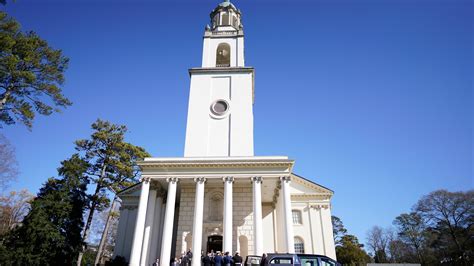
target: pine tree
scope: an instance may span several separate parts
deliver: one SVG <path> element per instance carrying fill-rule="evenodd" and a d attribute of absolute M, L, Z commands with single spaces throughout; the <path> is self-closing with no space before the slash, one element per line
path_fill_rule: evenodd
<path fill-rule="evenodd" d="M 98 119 L 92 126 L 93 132 L 90 139 L 85 139 L 76 141 L 76 150 L 79 151 L 83 158 L 89 165 L 86 173 L 90 182 L 96 185 L 94 192 L 89 196 L 90 200 L 88 208 L 89 212 L 83 233 L 83 239 L 87 240 L 95 211 L 101 211 L 109 207 L 109 199 L 107 193 L 112 192 L 119 191 L 137 182 L 137 178 L 139 169 L 136 163 L 137 161 L 150 156 L 143 148 L 131 144 L 124 141 L 124 136 L 127 131 L 126 125 L 116 125 L 109 122 Z M 77 261 L 77 265 L 81 265 L 82 257 L 82 253 L 80 253 Z"/>
<path fill-rule="evenodd" d="M 68 58 L 63 56 L 61 50 L 56 50 L 50 47 L 48 43 L 32 31 L 24 32 L 20 31 L 20 24 L 4 12 L 0 12 L 0 126 L 1 128 L 2 124 L 14 124 L 18 121 L 24 124 L 30 129 L 36 113 L 47 116 L 55 112 L 60 112 L 61 108 L 65 108 L 72 104 L 62 93 L 62 88 L 64 81 L 64 72 L 68 65 Z"/>

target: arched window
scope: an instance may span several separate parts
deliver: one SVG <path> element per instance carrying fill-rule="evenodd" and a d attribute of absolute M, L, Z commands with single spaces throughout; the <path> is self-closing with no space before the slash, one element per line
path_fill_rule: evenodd
<path fill-rule="evenodd" d="M 299 237 L 294 237 L 294 247 L 295 253 L 299 254 L 303 254 L 305 253 L 304 250 L 304 243 L 303 239 L 302 239 Z"/>
<path fill-rule="evenodd" d="M 219 21 L 219 13 L 215 13 L 217 14 L 214 16 L 212 21 L 213 27 L 214 29 L 217 25 L 218 27 Z"/>
<path fill-rule="evenodd" d="M 186 247 L 184 251 L 182 252 L 185 252 L 190 249 L 192 248 L 192 234 L 190 233 L 188 233 L 185 238 Z"/>
<path fill-rule="evenodd" d="M 244 259 L 248 254 L 248 238 L 246 236 L 242 235 L 240 236 L 239 237 L 240 253 L 242 254 L 240 254 Z"/>
<path fill-rule="evenodd" d="M 238 28 L 238 21 L 236 16 L 235 15 L 231 18 L 233 18 L 232 26 L 235 26 L 233 27 Z"/>
<path fill-rule="evenodd" d="M 301 225 L 302 223 L 302 218 L 301 211 L 297 210 L 292 210 L 292 214 L 293 224 L 297 225 Z"/>
<path fill-rule="evenodd" d="M 217 48 L 216 57 L 216 67 L 229 67 L 230 65 L 230 45 L 226 43 L 220 43 Z"/>
<path fill-rule="evenodd" d="M 209 213 L 209 217 L 211 221 L 221 221 L 223 218 L 223 200 L 222 195 L 218 194 L 220 193 L 216 193 L 211 196 L 210 201 L 209 208 L 210 206 Z"/>
<path fill-rule="evenodd" d="M 229 14 L 227 12 L 223 12 L 225 13 L 222 13 L 222 21 L 221 25 L 225 26 L 230 25 L 229 20 Z"/>

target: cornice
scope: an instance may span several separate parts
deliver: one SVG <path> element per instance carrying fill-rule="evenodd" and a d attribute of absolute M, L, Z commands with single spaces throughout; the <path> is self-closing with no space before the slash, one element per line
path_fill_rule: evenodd
<path fill-rule="evenodd" d="M 191 68 L 188 70 L 190 75 L 192 74 L 203 73 L 250 73 L 254 74 L 255 71 L 253 67 L 198 67 L 194 68 Z"/>
<path fill-rule="evenodd" d="M 332 195 L 328 194 L 292 194 L 291 196 L 291 200 L 293 201 L 297 201 L 316 200 L 330 200 L 330 199 Z"/>
<path fill-rule="evenodd" d="M 243 168 L 266 167 L 292 167 L 295 161 L 291 160 L 287 160 L 283 162 L 275 161 L 244 161 L 219 161 L 213 162 L 207 161 L 200 161 L 177 161 L 173 162 L 155 161 L 142 161 L 137 163 L 142 169 L 145 168 Z"/>

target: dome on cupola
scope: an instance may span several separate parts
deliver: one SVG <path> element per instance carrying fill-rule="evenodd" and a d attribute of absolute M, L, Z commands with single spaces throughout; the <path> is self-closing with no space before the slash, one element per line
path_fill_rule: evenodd
<path fill-rule="evenodd" d="M 224 0 L 212 11 L 210 15 L 211 21 L 211 27 L 209 27 L 213 30 L 238 30 L 242 28 L 241 19 L 241 14 L 240 10 L 235 7 L 236 6 L 229 1 L 231 0 Z"/>

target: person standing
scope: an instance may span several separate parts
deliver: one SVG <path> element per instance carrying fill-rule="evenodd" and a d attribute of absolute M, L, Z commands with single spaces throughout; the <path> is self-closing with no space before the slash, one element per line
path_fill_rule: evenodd
<path fill-rule="evenodd" d="M 172 257 L 171 261 L 171 265 L 174 266 L 179 266 L 178 258 L 176 257 L 173 259 Z"/>
<path fill-rule="evenodd" d="M 210 253 L 207 253 L 207 255 L 204 255 L 202 260 L 203 266 L 211 266 L 211 262 Z"/>
<path fill-rule="evenodd" d="M 192 261 L 193 254 L 191 250 L 191 249 L 190 247 L 186 253 L 186 257 L 187 255 L 190 265 Z"/>
<path fill-rule="evenodd" d="M 242 264 L 242 258 L 239 254 L 239 252 L 236 252 L 233 258 L 232 257 L 234 265 L 237 266 L 241 266 Z"/>
<path fill-rule="evenodd" d="M 267 263 L 267 254 L 265 253 L 263 253 L 260 264 L 261 266 L 265 266 Z"/>
<path fill-rule="evenodd" d="M 218 251 L 216 256 L 214 258 L 214 265 L 217 266 L 222 266 L 223 259 L 220 251 Z"/>
<path fill-rule="evenodd" d="M 181 257 L 181 261 L 180 265 L 183 266 L 189 266 L 191 265 L 188 257 L 186 253 L 184 251 Z"/>
<path fill-rule="evenodd" d="M 225 257 L 224 255 L 223 262 L 224 266 L 231 266 L 232 262 L 232 257 L 230 256 L 228 251 L 226 252 L 225 253 Z"/>

